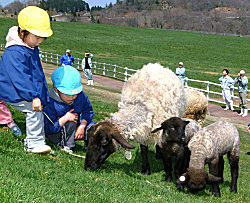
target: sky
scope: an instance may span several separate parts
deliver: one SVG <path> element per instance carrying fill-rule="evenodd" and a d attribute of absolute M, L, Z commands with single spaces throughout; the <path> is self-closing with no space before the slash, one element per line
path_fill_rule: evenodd
<path fill-rule="evenodd" d="M 105 7 L 107 3 L 108 6 L 109 5 L 111 1 L 112 4 L 116 3 L 116 0 L 83 0 L 88 3 L 90 7 L 94 6 L 98 6 Z M 0 5 L 4 7 L 5 6 L 8 4 L 13 2 L 15 0 L 0 0 Z"/>

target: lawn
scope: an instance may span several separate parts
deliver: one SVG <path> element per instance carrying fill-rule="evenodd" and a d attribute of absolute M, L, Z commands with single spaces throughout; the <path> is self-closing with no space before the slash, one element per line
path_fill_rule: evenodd
<path fill-rule="evenodd" d="M 54 154 L 44 156 L 27 153 L 23 150 L 23 141 L 25 134 L 21 137 L 14 137 L 9 131 L 0 131 L 0 196 L 1 202 L 195 202 L 250 202 L 249 187 L 249 160 L 250 136 L 246 129 L 238 128 L 240 135 L 240 148 L 241 154 L 238 187 L 238 194 L 229 193 L 230 179 L 229 161 L 225 161 L 225 182 L 220 186 L 222 197 L 217 199 L 211 195 L 210 187 L 208 185 L 206 190 L 195 195 L 186 192 L 178 192 L 173 183 L 166 183 L 164 180 L 163 163 L 155 158 L 154 146 L 150 148 L 149 159 L 151 166 L 152 175 L 146 176 L 141 174 L 141 160 L 139 146 L 134 143 L 137 147 L 132 153 L 132 160 L 128 161 L 121 152 L 117 152 L 110 156 L 98 172 L 84 171 L 84 159 L 66 154 L 53 145 Z M 220 72 L 227 66 L 234 75 L 242 68 L 249 70 L 248 66 L 250 61 L 250 38 L 233 37 L 180 32 L 161 30 L 141 29 L 107 25 L 93 24 L 52 22 L 54 33 L 53 37 L 47 39 L 41 46 L 41 50 L 62 54 L 68 48 L 72 50 L 72 54 L 76 57 L 82 57 L 85 50 L 94 53 L 96 61 L 110 63 L 137 69 L 149 62 L 159 62 L 174 70 L 179 61 L 183 61 L 187 69 L 187 77 L 217 82 L 218 75 L 211 74 Z M 114 89 L 97 84 L 93 87 L 84 87 L 84 90 L 88 95 L 96 113 L 94 120 L 98 122 L 108 116 L 111 111 L 116 113 L 120 90 Z M 4 43 L 6 33 L 9 27 L 16 24 L 15 19 L 0 18 L 0 43 Z M 14 119 L 24 134 L 25 130 L 25 118 L 23 114 L 10 107 Z M 82 149 L 83 141 L 77 141 L 75 152 L 80 155 L 87 154 Z M 213 121 L 206 120 L 205 126 Z"/>

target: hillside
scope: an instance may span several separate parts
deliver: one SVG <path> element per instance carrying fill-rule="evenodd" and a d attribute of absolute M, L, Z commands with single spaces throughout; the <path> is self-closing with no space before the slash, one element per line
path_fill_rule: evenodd
<path fill-rule="evenodd" d="M 114 5 L 110 5 L 105 9 L 92 12 L 95 22 L 109 24 L 123 25 L 125 26 L 155 28 L 164 29 L 187 30 L 220 33 L 228 33 L 240 35 L 250 35 L 250 1 L 246 0 L 219 0 L 221 1 L 213 0 L 129 0 L 119 1 Z"/>
<path fill-rule="evenodd" d="M 245 69 L 248 74 L 250 71 L 249 67 L 250 61 L 250 38 L 212 35 L 186 32 L 136 28 L 100 24 L 80 23 L 52 22 L 52 27 L 54 34 L 43 43 L 40 47 L 42 51 L 47 51 L 60 54 L 64 54 L 66 49 L 70 49 L 74 57 L 83 58 L 85 52 L 90 52 L 94 54 L 94 60 L 100 62 L 119 65 L 119 66 L 137 69 L 150 62 L 159 62 L 163 65 L 173 70 L 177 67 L 179 61 L 183 61 L 187 71 L 187 77 L 195 79 L 207 80 L 213 82 L 218 82 L 218 76 L 224 68 L 228 68 L 232 76 L 235 76 L 241 69 Z M 5 43 L 5 38 L 10 27 L 17 24 L 16 20 L 11 18 L 0 18 L 0 43 Z"/>

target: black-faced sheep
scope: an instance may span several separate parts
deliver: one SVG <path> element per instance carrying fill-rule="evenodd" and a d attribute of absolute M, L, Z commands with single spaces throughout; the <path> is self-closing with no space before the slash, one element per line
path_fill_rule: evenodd
<path fill-rule="evenodd" d="M 172 117 L 162 123 L 160 127 L 152 131 L 152 133 L 162 130 L 162 143 L 161 150 L 164 167 L 166 174 L 165 180 L 168 182 L 172 182 L 172 157 L 176 158 L 175 162 L 174 173 L 177 179 L 187 170 L 189 162 L 190 156 L 190 152 L 187 146 L 190 139 L 191 139 L 195 132 L 199 131 L 201 128 L 200 124 L 195 121 L 191 119 L 183 119 L 176 117 Z"/>
<path fill-rule="evenodd" d="M 148 64 L 130 78 L 125 84 L 122 91 L 121 100 L 118 105 L 119 111 L 111 115 L 111 122 L 107 121 L 101 123 L 93 126 L 93 133 L 89 137 L 90 140 L 86 156 L 85 165 L 85 169 L 91 168 L 95 170 L 100 167 L 103 162 L 110 154 L 105 152 L 105 150 L 109 147 L 116 151 L 118 149 L 117 145 L 117 141 L 114 135 L 108 133 L 108 131 L 105 126 L 106 124 L 111 128 L 119 131 L 120 134 L 126 142 L 130 140 L 140 143 L 143 162 L 142 167 L 142 173 L 146 174 L 150 174 L 150 167 L 147 157 L 148 145 L 160 145 L 161 141 L 158 133 L 151 134 L 151 131 L 159 124 L 171 117 L 183 117 L 186 104 L 186 99 L 183 86 L 175 74 L 169 68 L 164 68 L 158 64 Z M 132 146 L 118 141 L 118 143 L 127 148 L 131 148 Z M 104 135 L 109 142 L 104 141 L 105 145 L 98 141 L 102 140 Z M 96 155 L 102 151 L 104 151 L 96 157 L 95 158 L 90 154 L 94 154 Z M 104 127 L 107 131 L 103 131 Z M 98 140 L 97 142 L 93 140 Z"/>
<path fill-rule="evenodd" d="M 195 120 L 202 126 L 205 120 L 208 108 L 208 102 L 206 97 L 203 93 L 198 91 L 194 89 L 185 88 L 185 91 L 187 99 L 187 106 L 186 106 L 184 118 L 189 118 Z"/>
<path fill-rule="evenodd" d="M 238 168 L 239 156 L 239 134 L 236 127 L 233 124 L 226 121 L 219 121 L 201 129 L 201 130 L 194 134 L 189 143 L 188 147 L 191 152 L 188 172 L 184 174 L 176 181 L 178 189 L 183 190 L 186 185 L 190 191 L 195 193 L 200 190 L 204 189 L 207 183 L 212 184 L 212 193 L 216 196 L 220 196 L 219 182 L 223 182 L 223 178 L 224 162 L 223 155 L 227 154 L 229 161 L 231 169 L 231 191 L 236 193 L 237 191 Z M 204 170 L 204 166 L 207 162 L 209 165 L 209 174 Z"/>

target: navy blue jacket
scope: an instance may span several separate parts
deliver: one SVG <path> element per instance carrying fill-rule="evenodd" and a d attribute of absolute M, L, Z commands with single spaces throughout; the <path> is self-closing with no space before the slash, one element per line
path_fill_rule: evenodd
<path fill-rule="evenodd" d="M 18 45 L 14 45 L 7 48 L 1 57 L 0 64 L 0 99 L 9 102 L 13 103 L 17 103 L 22 101 L 26 101 L 31 102 L 35 98 L 40 98 L 42 105 L 46 105 L 49 101 L 49 95 L 45 77 L 39 56 L 39 51 L 37 47 L 33 49 L 23 46 Z"/>
<path fill-rule="evenodd" d="M 83 92 L 80 92 L 77 97 L 71 105 L 68 104 L 62 101 L 60 101 L 59 97 L 57 98 L 56 99 L 54 95 L 54 98 L 50 97 L 50 103 L 44 107 L 43 111 L 47 114 L 54 124 L 52 124 L 50 120 L 45 116 L 44 115 L 44 119 L 45 127 L 44 125 L 45 133 L 48 134 L 53 134 L 57 133 L 61 130 L 61 126 L 59 124 L 59 119 L 72 109 L 74 109 L 73 113 L 77 113 L 79 117 L 78 122 L 79 125 L 83 118 L 87 121 L 87 126 L 90 122 L 91 123 L 94 113 L 92 106 L 89 100 L 87 95 Z M 50 94 L 51 96 L 51 92 L 54 92 L 51 89 Z"/>

